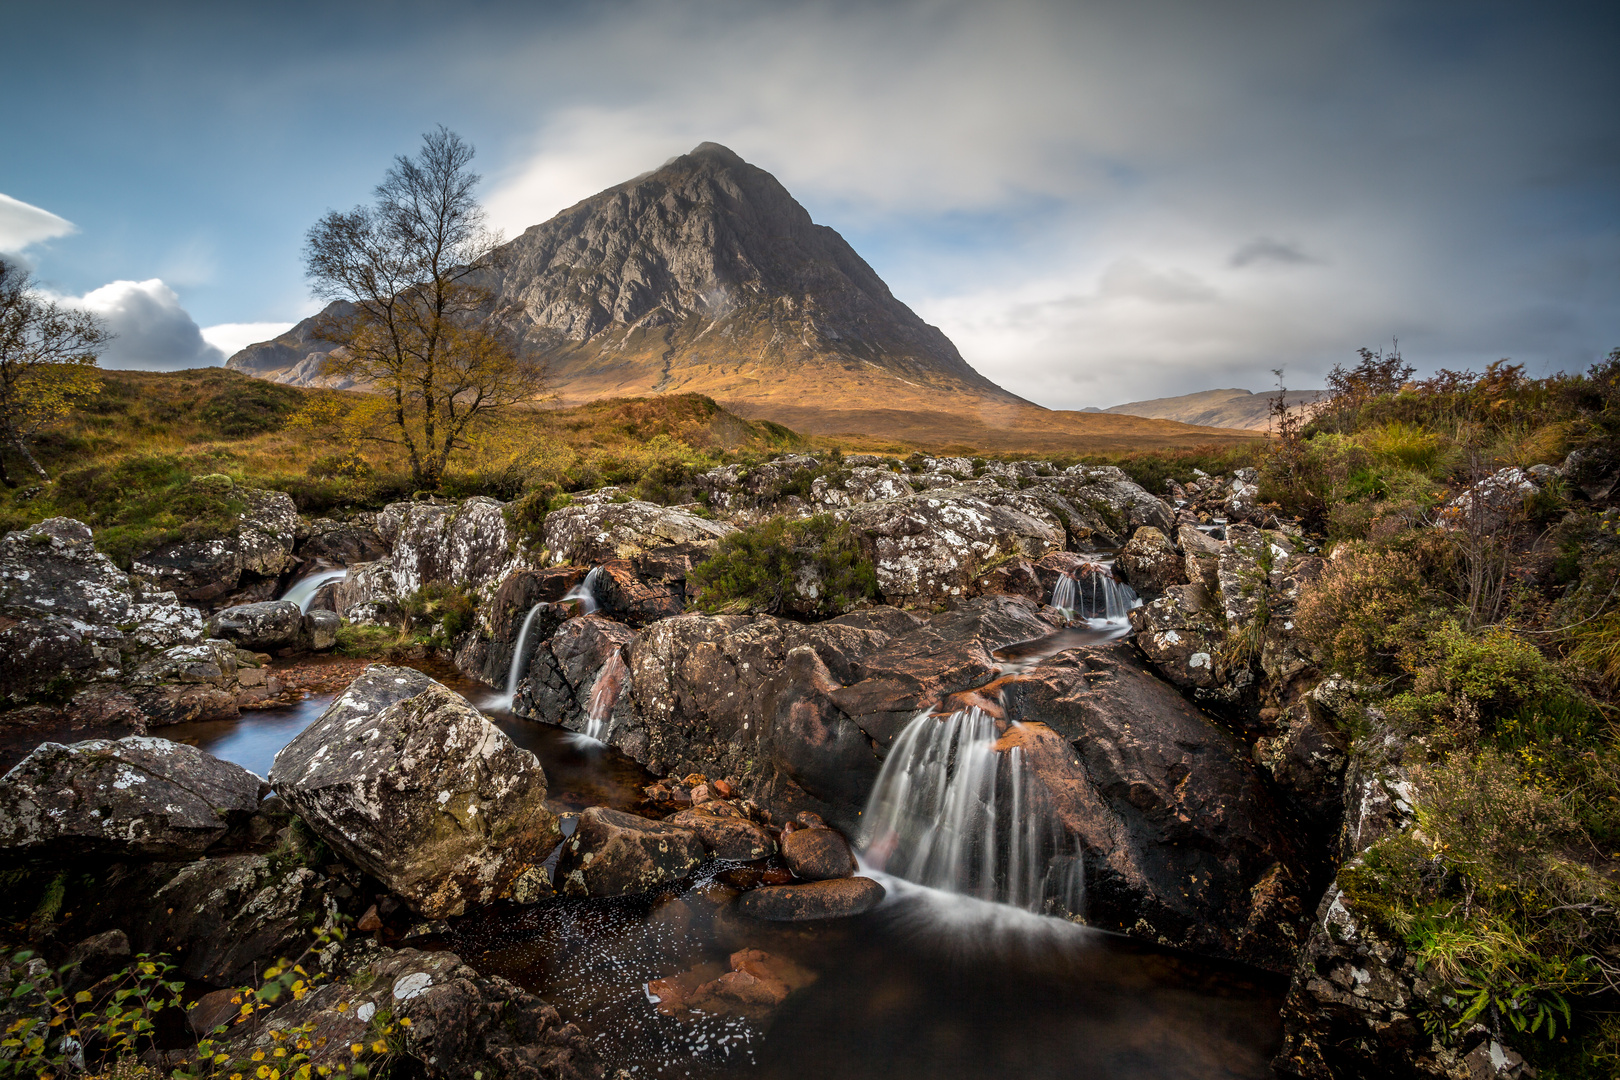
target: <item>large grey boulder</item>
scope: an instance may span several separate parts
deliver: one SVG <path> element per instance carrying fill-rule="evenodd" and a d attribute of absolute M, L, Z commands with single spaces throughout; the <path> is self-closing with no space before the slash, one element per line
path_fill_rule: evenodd
<path fill-rule="evenodd" d="M 895 606 L 931 608 L 971 594 L 974 581 L 988 565 L 1012 557 L 1036 558 L 1065 546 L 1063 523 L 1022 492 L 1005 492 L 993 484 L 985 483 L 933 490 L 903 498 L 860 504 L 849 510 L 849 519 L 865 555 L 873 561 L 880 590 L 886 602 Z"/>
<path fill-rule="evenodd" d="M 298 603 L 290 601 L 269 601 L 227 608 L 212 617 L 208 625 L 210 636 L 230 641 L 246 650 L 265 651 L 293 646 L 299 642 L 303 626 L 303 614 Z"/>
<path fill-rule="evenodd" d="M 731 526 L 680 509 L 632 499 L 626 500 L 617 488 L 603 488 L 547 515 L 543 526 L 544 542 L 555 566 L 570 563 L 590 565 L 618 558 L 629 558 L 657 549 L 691 544 L 711 551 L 720 538 L 736 530 Z"/>
<path fill-rule="evenodd" d="M 1154 526 L 1144 526 L 1136 530 L 1129 543 L 1121 550 L 1116 564 L 1124 579 L 1143 601 L 1150 601 L 1164 595 L 1169 588 L 1188 582 L 1183 560 L 1164 533 Z"/>
<path fill-rule="evenodd" d="M 1135 483 L 1118 467 L 1075 465 L 1058 476 L 1038 478 L 1027 493 L 1043 501 L 1053 512 L 1062 514 L 1073 543 L 1092 549 L 1121 547 L 1142 526 L 1151 526 L 1167 534 L 1173 529 L 1175 515 L 1170 506 Z"/>
<path fill-rule="evenodd" d="M 381 881 L 425 917 L 444 917 L 509 894 L 516 879 L 542 863 L 561 838 L 556 817 L 544 806 L 547 780 L 534 754 L 520 748 L 461 697 L 415 669 L 369 666 L 320 718 L 276 756 L 270 780 L 285 800 L 331 848 Z"/>
<path fill-rule="evenodd" d="M 786 497 L 788 487 L 797 488 L 802 495 L 808 491 L 815 473 L 821 470 L 822 464 L 816 457 L 804 454 L 789 454 L 752 466 L 736 464 L 717 467 L 695 477 L 695 481 L 712 509 L 721 514 L 747 516 L 746 511 L 772 508 Z"/>
<path fill-rule="evenodd" d="M 196 855 L 212 848 L 258 810 L 263 781 L 238 765 L 217 759 L 193 747 L 157 738 L 131 736 L 116 741 L 100 739 L 69 745 L 44 742 L 0 780 L 0 851 L 19 854 L 101 854 L 113 857 L 144 856 L 169 858 Z"/>
<path fill-rule="evenodd" d="M 862 466 L 853 468 L 841 475 L 835 474 L 816 478 L 811 485 L 811 501 L 821 507 L 833 509 L 849 507 L 855 504 L 901 498 L 915 494 L 915 488 L 899 473 L 887 469 Z"/>
<path fill-rule="evenodd" d="M 182 541 L 162 546 L 135 559 L 133 573 L 157 589 L 174 592 L 181 600 L 210 606 L 227 601 L 242 585 L 257 581 L 270 583 L 292 565 L 299 520 L 294 502 L 287 493 L 254 489 L 234 489 L 228 493 L 246 503 L 233 535 L 211 540 Z M 199 478 L 198 484 L 215 478 Z"/>

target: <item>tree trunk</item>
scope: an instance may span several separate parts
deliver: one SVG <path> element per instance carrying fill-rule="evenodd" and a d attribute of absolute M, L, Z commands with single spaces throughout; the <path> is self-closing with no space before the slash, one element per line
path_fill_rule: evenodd
<path fill-rule="evenodd" d="M 5 424 L 5 437 L 12 447 L 23 459 L 41 481 L 49 482 L 50 478 L 48 473 L 34 456 L 27 444 L 27 440 L 19 434 L 8 418 Z M 11 482 L 9 476 L 5 476 L 5 482 L 8 487 L 14 486 Z"/>

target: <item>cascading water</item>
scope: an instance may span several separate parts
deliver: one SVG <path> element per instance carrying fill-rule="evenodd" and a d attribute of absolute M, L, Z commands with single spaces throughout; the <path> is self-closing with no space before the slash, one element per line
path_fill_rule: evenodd
<path fill-rule="evenodd" d="M 606 742 L 611 729 L 611 715 L 628 679 L 629 671 L 620 651 L 614 650 L 594 682 L 588 704 L 586 737 L 598 742 Z"/>
<path fill-rule="evenodd" d="M 298 603 L 301 611 L 307 612 L 316 592 L 327 583 L 341 579 L 347 575 L 347 568 L 321 570 L 292 584 L 280 599 Z"/>
<path fill-rule="evenodd" d="M 906 726 L 885 761 L 863 814 L 862 853 L 869 866 L 920 884 L 1038 911 L 1079 914 L 1082 910 L 1083 882 L 1078 855 L 1034 788 L 1040 783 L 1032 774 L 1019 747 L 998 751 L 997 721 L 976 707 L 943 716 L 922 712 Z"/>
<path fill-rule="evenodd" d="M 565 603 L 572 600 L 579 600 L 582 614 L 594 614 L 599 608 L 595 591 L 601 576 L 601 567 L 594 567 L 586 576 L 581 583 L 568 592 L 561 600 Z"/>
<path fill-rule="evenodd" d="M 1100 562 L 1089 562 L 1081 565 L 1075 574 L 1062 573 L 1053 588 L 1051 606 L 1064 612 L 1071 621 L 1080 618 L 1111 624 L 1123 624 L 1130 610 L 1141 604 L 1133 589 L 1116 578 L 1110 565 Z"/>
<path fill-rule="evenodd" d="M 516 641 L 509 668 L 504 695 L 502 707 L 513 708 L 520 683 L 527 667 L 525 649 L 532 625 L 536 617 L 546 604 L 542 602 L 534 605 L 527 614 L 522 624 Z"/>

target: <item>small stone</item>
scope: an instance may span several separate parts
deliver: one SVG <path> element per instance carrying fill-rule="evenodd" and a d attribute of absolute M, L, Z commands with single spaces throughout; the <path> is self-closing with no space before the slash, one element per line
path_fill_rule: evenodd
<path fill-rule="evenodd" d="M 699 784 L 694 787 L 691 792 L 691 800 L 694 805 L 702 804 L 710 800 L 711 796 L 709 788 L 707 784 Z"/>
<path fill-rule="evenodd" d="M 725 799 L 730 799 L 735 793 L 735 786 L 726 780 L 720 779 L 712 782 L 710 786 L 719 797 Z"/>
<path fill-rule="evenodd" d="M 825 829 L 827 825 L 820 815 L 812 811 L 800 811 L 793 819 L 798 825 L 808 829 Z"/>
<path fill-rule="evenodd" d="M 512 901 L 519 904 L 531 904 L 553 894 L 552 880 L 542 866 L 531 866 L 514 880 L 511 893 Z"/>
<path fill-rule="evenodd" d="M 356 923 L 356 930 L 365 933 L 374 932 L 382 929 L 383 924 L 378 912 L 376 904 L 371 904 Z"/>
<path fill-rule="evenodd" d="M 851 877 L 857 870 L 856 861 L 847 843 L 838 832 L 825 828 L 801 828 L 789 834 L 784 831 L 781 847 L 783 856 L 790 870 L 801 879 L 816 881 Z"/>

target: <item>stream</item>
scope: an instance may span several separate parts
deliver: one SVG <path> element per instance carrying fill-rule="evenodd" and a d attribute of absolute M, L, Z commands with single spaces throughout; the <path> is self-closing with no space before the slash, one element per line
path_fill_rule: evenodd
<path fill-rule="evenodd" d="M 636 1077 L 803 1077 L 896 1080 L 949 1077 L 1094 1078 L 1098 1080 L 1204 1080 L 1271 1077 L 1268 1061 L 1278 1045 L 1284 980 L 995 903 L 928 888 L 871 870 L 890 894 L 878 908 L 858 917 L 817 924 L 762 923 L 735 915 L 728 904 L 748 868 L 713 861 L 682 886 L 648 896 L 607 900 L 553 899 L 529 906 L 497 905 L 457 921 L 441 942 L 484 973 L 503 975 L 554 1005 L 585 1032 L 608 1069 Z M 583 741 L 573 732 L 487 708 L 489 689 L 439 665 L 415 665 L 485 708 L 491 720 L 540 759 L 549 780 L 548 804 L 559 813 L 602 804 L 633 811 L 652 776 L 616 749 Z M 731 952 L 750 947 L 788 958 L 817 975 L 765 1021 L 718 1015 L 675 1019 L 659 1014 L 647 982 L 693 969 L 723 972 Z M 266 775 L 276 752 L 320 715 L 332 698 L 323 693 L 288 707 L 247 712 L 237 720 L 172 726 L 157 732 Z M 1105 635 L 1082 629 L 1007 650 L 1013 664 Z"/>

